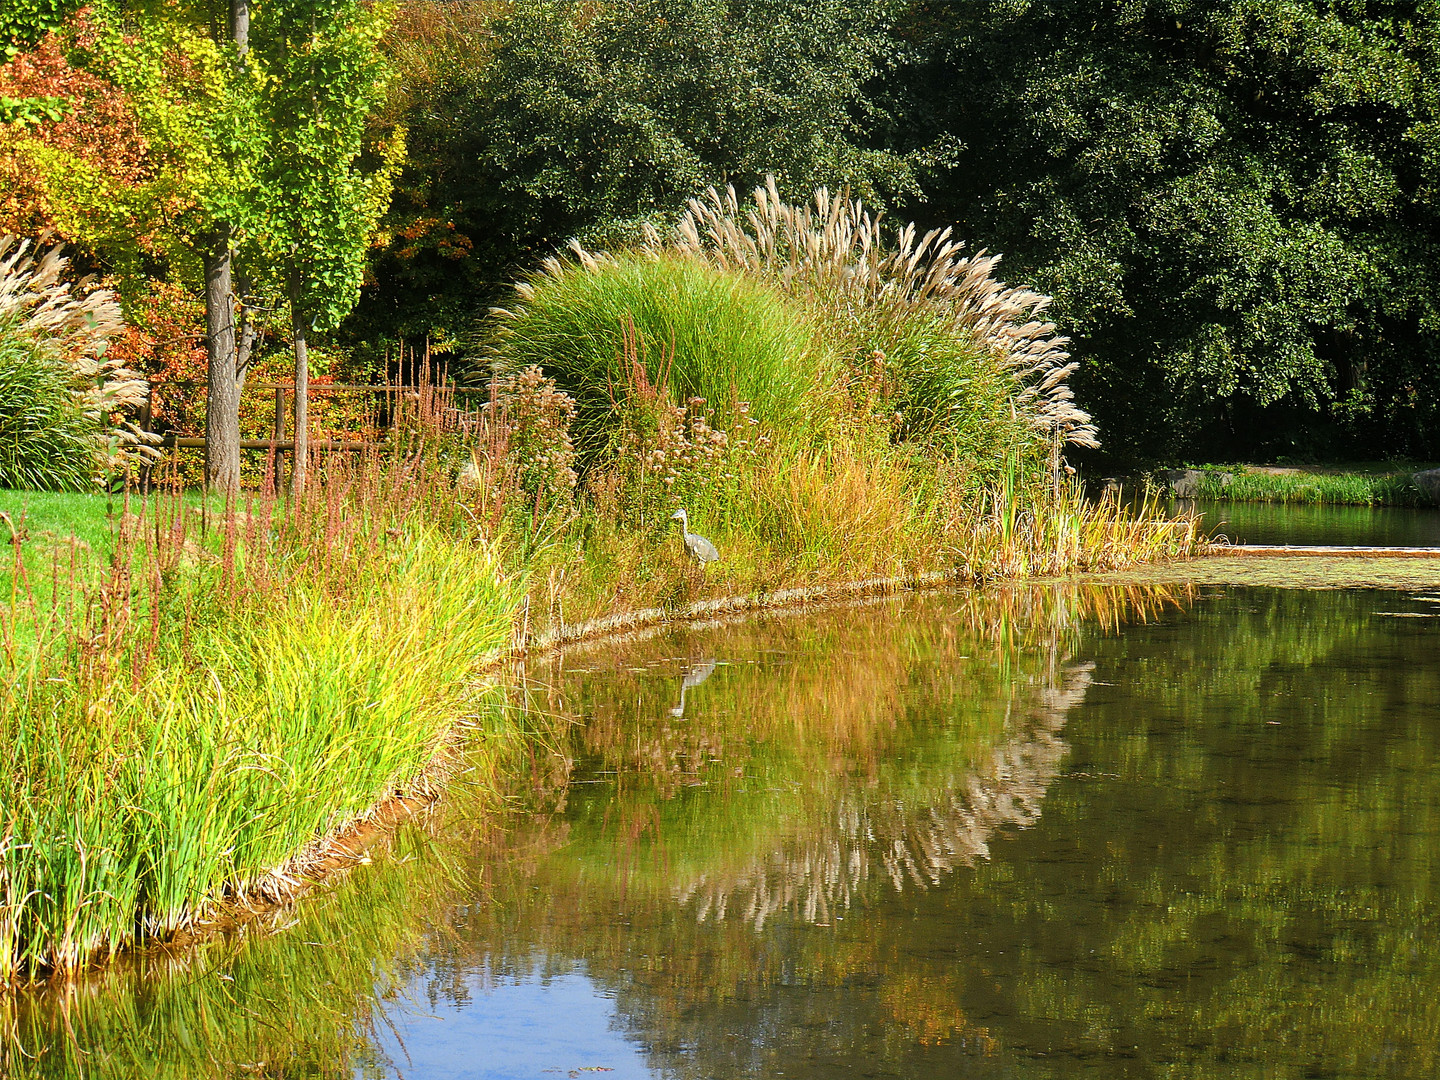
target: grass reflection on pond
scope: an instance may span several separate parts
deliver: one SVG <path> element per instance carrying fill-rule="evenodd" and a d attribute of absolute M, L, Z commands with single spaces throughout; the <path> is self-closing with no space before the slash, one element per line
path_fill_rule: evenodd
<path fill-rule="evenodd" d="M 589 979 L 655 1069 L 681 1076 L 821 1075 L 869 1064 L 906 1075 L 933 1075 L 964 1062 L 1018 1075 L 1052 1075 L 1027 1057 L 1041 1046 L 1112 1056 L 1137 1024 L 1179 1061 L 1198 1024 L 1229 1025 L 1245 1039 L 1294 1019 L 1283 964 L 1257 955 L 1216 975 L 1214 995 L 1192 1001 L 1179 980 L 1186 952 L 1232 911 L 1221 931 L 1252 944 L 1285 940 L 1301 897 L 1325 907 L 1340 848 L 1321 859 L 1259 846 L 1233 851 L 1236 817 L 1224 808 L 1188 823 L 1213 790 L 1215 740 L 1244 744 L 1258 722 L 1246 706 L 1311 681 L 1327 704 L 1309 730 L 1310 778 L 1319 784 L 1348 753 L 1374 785 L 1385 776 L 1384 715 L 1355 717 L 1341 686 L 1306 676 L 1365 647 L 1369 599 L 1307 620 L 1302 593 L 1201 596 L 1194 588 L 1051 586 L 914 596 L 703 628 L 677 628 L 579 653 L 531 671 L 535 716 L 566 722 L 520 774 L 516 804 L 539 806 L 498 833 L 459 786 L 427 828 L 402 832 L 398 858 L 380 860 L 289 915 L 290 929 L 214 942 L 169 963 L 155 955 L 62 992 L 10 1000 L 1 1072 L 18 1076 L 362 1076 L 406 1073 L 405 1049 L 386 1032 L 402 1015 L 470 1005 L 510 984 Z M 1285 811 L 1302 835 L 1343 836 L 1352 848 L 1405 825 L 1389 798 L 1358 808 L 1355 794 Z M 1179 742 L 1149 715 L 1184 716 L 1202 700 L 1234 708 L 1227 727 L 1207 712 Z M 1357 881 L 1357 902 L 1393 913 L 1398 951 L 1415 928 L 1414 912 Z M 1367 1000 L 1393 1010 L 1398 986 L 1375 974 Z M 1377 943 L 1353 916 L 1351 948 L 1369 960 Z M 1394 695 L 1427 692 L 1429 675 L 1414 670 Z M 1189 908 L 1173 896 L 1175 875 L 1195 876 Z M 1430 1030 L 1432 1007 L 1420 1002 L 1416 1031 Z"/>
<path fill-rule="evenodd" d="M 1073 656 L 1096 636 L 1189 604 L 1188 591 L 1057 586 L 986 596 L 968 593 L 884 601 L 867 612 L 851 606 L 794 620 L 760 620 L 702 631 L 669 630 L 599 654 L 575 654 L 536 672 L 537 697 L 574 723 L 578 780 L 554 816 L 528 824 L 554 853 L 527 865 L 477 859 L 474 871 L 494 874 L 491 895 L 504 901 L 466 911 L 464 935 L 485 971 L 519 978 L 536 969 L 558 978 L 577 964 L 617 995 L 621 1013 L 638 1023 L 646 1046 L 695 1045 L 702 1032 L 670 1038 L 706 1010 L 720 1010 L 732 1031 L 767 1020 L 743 1016 L 747 1003 L 789 987 L 836 988 L 872 978 L 889 1028 L 937 1041 L 958 1039 L 993 1048 L 993 1036 L 952 1007 L 955 981 L 903 961 L 906 943 L 868 926 L 866 912 L 892 895 L 930 892 L 1004 836 L 1033 826 L 1065 756 L 1064 724 L 1090 683 L 1090 664 Z M 716 671 L 689 694 L 683 720 L 673 710 L 686 674 L 714 660 Z M 437 963 L 446 970 L 468 962 L 453 954 Z M 752 1053 L 768 1055 L 758 1034 Z"/>
<path fill-rule="evenodd" d="M 348 1077 L 369 1041 L 389 986 L 404 984 L 406 973 L 396 962 L 420 949 L 426 924 L 443 925 L 456 894 L 442 854 L 411 830 L 390 859 L 360 869 L 335 888 L 249 924 L 235 934 L 176 952 L 150 950 L 102 971 L 0 997 L 0 1073 L 15 1080 L 67 1077 L 145 1078 L 159 1080 L 220 1077 Z M 413 862 L 424 860 L 428 871 L 417 874 Z"/>
<path fill-rule="evenodd" d="M 1105 624 L 1019 618 L 971 634 L 956 611 L 899 606 L 874 619 L 812 620 L 816 648 L 797 626 L 771 627 L 747 644 L 740 629 L 654 639 L 599 662 L 572 656 L 567 663 L 621 671 L 550 671 L 551 704 L 575 718 L 579 777 L 613 781 L 572 787 L 567 808 L 544 825 L 550 852 L 525 868 L 502 863 L 490 906 L 472 911 L 445 969 L 580 971 L 615 997 L 618 1017 L 660 1072 L 677 1076 L 825 1076 L 868 1068 L 900 1075 L 1073 1076 L 1431 1076 L 1440 1065 L 1440 959 L 1425 945 L 1439 932 L 1440 672 L 1433 663 L 1435 622 L 1422 596 L 1362 590 L 1209 589 L 1156 621 L 1108 634 Z M 999 807 L 1024 770 L 1045 794 L 1038 821 L 1020 799 L 995 817 L 989 857 L 968 862 L 952 828 L 957 801 L 969 815 Z M 678 685 L 699 652 L 731 660 L 688 696 L 685 728 L 668 715 Z M 1088 679 L 1061 728 L 1056 707 Z M 1062 737 L 1069 753 L 1057 769 L 1047 761 Z"/>
<path fill-rule="evenodd" d="M 1186 591 L 1057 586 L 983 595 L 971 592 L 815 612 L 802 619 L 770 619 L 648 636 L 626 647 L 607 649 L 596 672 L 574 654 L 537 673 L 547 708 L 577 724 L 581 772 L 615 778 L 613 788 L 576 787 L 571 796 L 571 857 L 591 860 L 587 880 L 609 875 L 621 892 L 650 888 L 698 906 L 711 919 L 733 912 L 736 888 L 750 896 L 740 908 L 760 924 L 778 907 L 801 905 L 816 919 L 874 874 L 921 885 L 985 852 L 991 831 L 1029 824 L 1064 751 L 1058 736 L 1067 710 L 1082 697 L 1089 674 L 1068 656 L 1085 634 L 1183 602 Z M 678 697 L 686 675 L 713 662 L 719 667 L 689 698 L 688 716 L 678 717 L 668 703 Z M 855 845 L 860 836 L 883 836 L 886 851 L 872 859 Z"/>

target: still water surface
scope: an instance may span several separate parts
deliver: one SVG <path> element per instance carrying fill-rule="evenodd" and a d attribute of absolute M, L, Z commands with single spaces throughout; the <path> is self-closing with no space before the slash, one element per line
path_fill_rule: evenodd
<path fill-rule="evenodd" d="M 1241 503 L 1191 503 L 1200 512 L 1205 533 L 1227 537 L 1232 543 L 1259 545 L 1347 545 L 1440 547 L 1440 509 Z"/>
<path fill-rule="evenodd" d="M 497 830 L 470 806 L 463 785 L 427 829 L 409 829 L 397 851 L 282 921 L 278 936 L 251 934 L 102 978 L 72 994 L 0 1006 L 11 1037 L 3 1063 L 13 1075 L 545 1077 L 1434 1077 L 1440 1059 L 1440 577 L 1429 588 L 1300 590 L 1249 586 L 1065 586 L 920 596 L 737 624 L 673 630 L 561 658 L 530 670 L 530 706 L 551 741 L 530 763 L 521 811 Z"/>

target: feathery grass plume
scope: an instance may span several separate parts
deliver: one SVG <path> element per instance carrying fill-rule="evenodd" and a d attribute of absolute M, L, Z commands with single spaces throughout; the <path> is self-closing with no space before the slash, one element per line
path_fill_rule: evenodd
<path fill-rule="evenodd" d="M 74 489 L 86 486 L 94 472 L 119 473 L 137 458 L 154 455 L 153 438 L 123 419 L 124 413 L 143 404 L 148 393 L 147 381 L 115 360 L 105 360 L 109 339 L 123 327 L 120 307 L 112 292 L 62 280 L 69 263 L 57 245 L 35 251 L 30 241 L 0 235 L 0 407 L 0 486 Z"/>
<path fill-rule="evenodd" d="M 692 199 L 671 238 L 649 229 L 646 248 L 656 253 L 674 250 L 706 259 L 718 268 L 743 270 L 793 295 L 812 297 L 843 317 L 870 324 L 882 335 L 898 336 L 911 319 L 941 320 L 956 337 L 972 338 L 990 348 L 1013 383 L 1015 414 L 1047 439 L 1090 448 L 1099 444 L 1091 417 L 1076 405 L 1066 380 L 1076 367 L 1067 351 L 1068 340 L 1041 316 L 1052 298 L 1032 290 L 1005 285 L 993 275 L 1001 256 L 980 252 L 968 258 L 948 227 L 919 235 L 913 222 L 891 232 L 857 200 L 820 188 L 809 206 L 785 204 L 772 177 L 754 192 L 751 205 L 742 206 L 733 186 Z"/>

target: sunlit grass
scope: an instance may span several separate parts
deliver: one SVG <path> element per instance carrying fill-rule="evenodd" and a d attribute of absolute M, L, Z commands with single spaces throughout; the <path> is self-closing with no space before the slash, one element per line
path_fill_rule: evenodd
<path fill-rule="evenodd" d="M 1064 484 L 1058 492 L 1021 482 L 1018 472 L 962 502 L 940 468 L 928 473 L 889 457 L 875 458 L 853 446 L 785 455 L 757 463 L 693 508 L 689 527 L 717 544 L 721 560 L 701 568 L 684 549 L 678 524 L 656 530 L 635 529 L 589 510 L 534 551 L 530 569 L 530 633 L 534 635 L 628 611 L 658 607 L 679 610 L 700 601 L 866 581 L 894 589 L 909 581 L 942 579 L 982 583 L 1123 568 L 1145 562 L 1186 557 L 1200 552 L 1199 520 L 1191 516 L 1167 517 L 1154 502 L 1135 507 L 1086 500 L 1077 488 Z"/>
<path fill-rule="evenodd" d="M 1281 473 L 1238 470 L 1229 473 L 1229 481 L 1223 481 L 1219 472 L 1205 471 L 1200 478 L 1198 497 L 1209 500 L 1276 503 L 1375 506 L 1431 506 L 1434 501 L 1412 483 L 1411 472 L 1366 472 L 1344 473 L 1298 472 Z"/>
<path fill-rule="evenodd" d="M 292 896 L 310 845 L 410 786 L 453 728 L 471 714 L 483 747 L 515 741 L 509 714 L 481 699 L 472 681 L 478 664 L 514 641 L 626 611 L 682 612 L 698 601 L 740 597 L 762 606 L 773 592 L 857 583 L 887 591 L 919 581 L 987 582 L 1119 567 L 1196 550 L 1195 521 L 1089 502 L 1057 478 L 1063 439 L 1090 439 L 1088 421 L 1061 392 L 1063 343 L 1036 326 L 1012 327 L 1015 349 L 1044 352 L 1046 380 L 1030 387 L 959 312 L 889 334 L 893 357 L 855 355 L 855 341 L 771 284 L 673 251 L 553 265 L 526 287 L 497 352 L 516 373 L 479 412 L 463 408 L 446 388 L 427 384 L 405 397 L 386 456 L 331 466 L 312 488 L 288 504 L 263 495 L 201 508 L 180 493 L 102 504 L 93 496 L 23 496 L 11 521 L 7 608 L 0 619 L 0 737 L 8 779 L 0 831 L 0 983 L 78 967 L 141 940 L 162 938 L 208 917 L 220 904 Z M 688 555 L 670 515 L 680 505 L 722 556 L 703 568 Z M 1011 320 L 1040 301 L 1002 288 L 981 264 L 966 264 Z M 577 398 L 573 408 L 531 364 L 542 364 Z M 581 456 L 577 463 L 567 425 L 574 414 Z M 948 247 L 936 265 L 957 269 Z"/>
<path fill-rule="evenodd" d="M 408 510 L 392 484 L 383 492 L 359 479 L 328 484 L 294 507 L 257 503 L 219 523 L 208 545 L 190 542 L 184 515 L 167 515 L 164 502 L 138 507 L 117 532 L 108 570 L 79 611 L 56 611 L 36 592 L 13 605 L 0 677 L 0 734 L 7 779 L 0 845 L 0 982 L 84 964 L 140 939 L 166 935 L 207 916 L 225 898 L 285 897 L 292 889 L 306 845 L 409 786 L 463 716 L 475 715 L 489 735 L 503 732 L 506 717 L 477 696 L 476 665 L 508 645 L 520 587 L 488 543 L 456 536 Z M 35 649 L 15 647 L 27 622 Z"/>

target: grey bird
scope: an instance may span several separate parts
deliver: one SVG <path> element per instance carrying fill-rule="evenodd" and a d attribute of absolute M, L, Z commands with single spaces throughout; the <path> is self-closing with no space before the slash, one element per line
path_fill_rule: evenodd
<path fill-rule="evenodd" d="M 719 553 L 715 547 L 710 541 L 703 537 L 688 531 L 688 517 L 686 512 L 683 508 L 676 511 L 670 519 L 681 522 L 685 547 L 691 554 L 695 556 L 702 566 L 719 559 Z"/>

